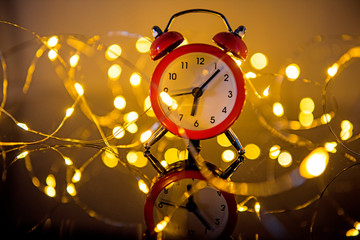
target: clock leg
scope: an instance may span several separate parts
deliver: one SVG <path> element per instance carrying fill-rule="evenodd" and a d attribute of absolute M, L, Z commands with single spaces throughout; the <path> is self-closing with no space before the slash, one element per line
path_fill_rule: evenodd
<path fill-rule="evenodd" d="M 144 155 L 149 161 L 155 169 L 160 175 L 164 174 L 166 171 L 165 169 L 157 159 L 151 154 L 150 150 L 151 146 L 155 144 L 158 141 L 166 134 L 167 130 L 162 126 L 159 126 L 147 142 L 145 142 L 144 146 L 145 148 Z"/>
<path fill-rule="evenodd" d="M 199 153 L 201 149 L 200 144 L 200 140 L 191 140 L 190 138 L 188 146 L 188 161 L 186 162 L 187 166 L 186 165 L 187 169 L 191 169 L 193 168 L 197 169 L 197 167 L 195 159 Z"/>
<path fill-rule="evenodd" d="M 235 148 L 238 152 L 238 158 L 225 170 L 221 176 L 221 178 L 226 179 L 230 177 L 244 161 L 244 156 L 245 152 L 239 140 L 235 134 L 231 129 L 228 129 L 225 133 L 225 134 L 231 143 Z"/>

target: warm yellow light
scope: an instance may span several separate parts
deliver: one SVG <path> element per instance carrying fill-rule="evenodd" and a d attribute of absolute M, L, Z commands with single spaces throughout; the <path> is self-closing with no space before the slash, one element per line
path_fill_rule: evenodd
<path fill-rule="evenodd" d="M 76 90 L 80 97 L 81 96 L 84 94 L 84 90 L 81 84 L 77 83 L 74 84 Z"/>
<path fill-rule="evenodd" d="M 56 59 L 58 55 L 57 51 L 58 50 L 53 49 L 49 50 L 48 54 L 48 58 L 52 61 L 56 60 Z"/>
<path fill-rule="evenodd" d="M 320 118 L 322 124 L 326 124 L 330 122 L 332 118 L 331 115 L 326 113 L 327 114 L 324 114 L 321 116 L 321 120 Z"/>
<path fill-rule="evenodd" d="M 263 93 L 263 97 L 264 95 L 265 97 L 269 95 L 270 86 L 268 86 L 268 87 L 264 89 Z"/>
<path fill-rule="evenodd" d="M 35 187 L 39 187 L 40 186 L 40 182 L 38 178 L 36 177 L 32 177 L 32 182 Z"/>
<path fill-rule="evenodd" d="M 70 117 L 73 113 L 74 112 L 74 108 L 68 108 L 66 111 L 66 117 Z"/>
<path fill-rule="evenodd" d="M 70 66 L 73 67 L 77 66 L 80 56 L 77 54 L 76 54 L 72 56 L 69 61 L 70 62 Z"/>
<path fill-rule="evenodd" d="M 150 40 L 144 37 L 142 37 L 137 40 L 135 45 L 138 52 L 139 51 L 141 53 L 145 53 L 149 51 L 150 50 L 151 42 Z"/>
<path fill-rule="evenodd" d="M 283 167 L 289 167 L 292 163 L 292 157 L 290 153 L 286 151 L 283 151 L 279 154 L 278 159 L 278 163 Z"/>
<path fill-rule="evenodd" d="M 327 151 L 332 153 L 336 153 L 337 142 L 326 142 L 324 145 L 324 146 L 326 150 Z"/>
<path fill-rule="evenodd" d="M 303 98 L 300 102 L 300 110 L 305 113 L 308 114 L 313 112 L 315 107 L 315 105 L 314 101 L 310 98 Z"/>
<path fill-rule="evenodd" d="M 220 146 L 225 147 L 229 147 L 231 146 L 231 142 L 230 142 L 227 137 L 224 133 L 217 136 L 217 142 Z"/>
<path fill-rule="evenodd" d="M 102 161 L 106 167 L 113 168 L 117 166 L 118 164 L 118 159 L 113 153 L 106 151 L 104 151 L 101 156 L 102 160 Z"/>
<path fill-rule="evenodd" d="M 58 44 L 59 38 L 57 36 L 53 36 L 51 37 L 47 40 L 47 41 L 46 45 L 50 48 L 54 47 Z"/>
<path fill-rule="evenodd" d="M 341 129 L 344 131 L 352 131 L 353 129 L 353 124 L 348 120 L 343 120 L 341 123 Z"/>
<path fill-rule="evenodd" d="M 150 117 L 155 117 L 155 115 L 151 107 L 151 101 L 149 96 L 148 95 L 145 99 L 144 104 L 144 111 L 148 110 L 147 111 L 146 114 Z"/>
<path fill-rule="evenodd" d="M 160 232 L 164 230 L 170 220 L 171 219 L 167 216 L 165 216 L 164 219 L 157 224 L 154 230 L 156 232 Z"/>
<path fill-rule="evenodd" d="M 252 160 L 256 159 L 260 156 L 260 152 L 261 152 L 259 147 L 255 144 L 250 144 L 246 145 L 244 149 L 245 151 L 245 156 L 247 159 L 251 159 Z"/>
<path fill-rule="evenodd" d="M 141 82 L 141 76 L 137 73 L 133 73 L 130 78 L 130 82 L 132 86 L 139 86 Z"/>
<path fill-rule="evenodd" d="M 117 139 L 121 139 L 123 136 L 124 138 L 125 132 L 122 126 L 116 126 L 114 127 L 112 132 L 114 137 Z"/>
<path fill-rule="evenodd" d="M 108 70 L 108 77 L 113 80 L 117 80 L 119 78 L 122 71 L 121 66 L 117 64 L 113 64 Z"/>
<path fill-rule="evenodd" d="M 171 106 L 175 103 L 175 100 L 172 98 L 171 98 L 169 94 L 165 92 L 161 92 L 160 95 L 160 97 L 162 101 L 163 102 L 168 106 L 170 107 Z"/>
<path fill-rule="evenodd" d="M 75 185 L 73 183 L 69 183 L 68 185 L 67 183 L 66 191 L 67 191 L 69 195 L 74 196 L 76 196 L 77 192 L 76 191 Z"/>
<path fill-rule="evenodd" d="M 54 187 L 50 186 L 45 186 L 45 187 L 44 189 L 46 194 L 50 197 L 55 197 L 56 193 L 56 191 Z"/>
<path fill-rule="evenodd" d="M 136 133 L 138 130 L 138 125 L 137 127 L 136 123 L 132 123 L 128 125 L 126 129 L 128 132 L 132 133 Z"/>
<path fill-rule="evenodd" d="M 273 112 L 276 116 L 280 117 L 283 116 L 284 112 L 284 110 L 282 104 L 278 102 L 275 102 L 273 105 Z"/>
<path fill-rule="evenodd" d="M 141 179 L 139 180 L 138 181 L 138 186 L 141 191 L 146 194 L 149 192 L 149 189 L 146 183 Z"/>
<path fill-rule="evenodd" d="M 188 150 L 183 150 L 179 152 L 179 160 L 186 160 L 188 157 Z"/>
<path fill-rule="evenodd" d="M 66 165 L 71 166 L 69 165 L 73 165 L 73 164 L 72 160 L 68 157 L 64 157 L 64 161 Z"/>
<path fill-rule="evenodd" d="M 280 147 L 279 145 L 275 145 L 271 147 L 269 151 L 269 156 L 271 159 L 275 159 L 279 156 L 280 152 Z"/>
<path fill-rule="evenodd" d="M 29 130 L 28 126 L 24 123 L 22 123 L 18 122 L 17 125 L 21 128 L 27 131 Z"/>
<path fill-rule="evenodd" d="M 224 162 L 228 162 L 232 161 L 235 157 L 235 155 L 234 151 L 228 149 L 228 150 L 223 151 L 222 155 L 221 156 L 221 157 Z"/>
<path fill-rule="evenodd" d="M 340 132 L 340 136 L 341 140 L 345 141 L 346 140 L 350 139 L 352 136 L 353 132 L 350 130 L 343 130 Z"/>
<path fill-rule="evenodd" d="M 49 174 L 46 178 L 46 184 L 49 186 L 55 187 L 56 186 L 56 182 L 55 177 L 53 174 Z"/>
<path fill-rule="evenodd" d="M 241 60 L 233 57 L 233 59 L 236 63 L 238 66 L 239 68 L 241 66 L 242 62 Z"/>
<path fill-rule="evenodd" d="M 260 70 L 266 67 L 268 62 L 268 60 L 266 56 L 262 53 L 257 53 L 253 54 L 250 60 L 251 65 L 255 68 L 255 69 Z"/>
<path fill-rule="evenodd" d="M 166 150 L 164 154 L 164 157 L 167 163 L 170 164 L 174 163 L 180 160 L 179 157 L 179 150 L 176 148 L 170 148 Z"/>
<path fill-rule="evenodd" d="M 257 75 L 253 72 L 248 72 L 245 74 L 245 78 L 249 79 L 256 78 Z"/>
<path fill-rule="evenodd" d="M 25 158 L 28 154 L 30 152 L 27 151 L 25 151 L 23 152 L 18 155 L 17 155 L 16 159 L 20 159 Z"/>
<path fill-rule="evenodd" d="M 285 72 L 287 77 L 290 81 L 294 81 L 295 80 L 299 77 L 300 73 L 300 69 L 298 65 L 296 64 L 291 64 L 287 66 Z"/>
<path fill-rule="evenodd" d="M 136 156 L 135 161 L 132 163 L 131 164 L 139 168 L 142 168 L 146 166 L 148 162 L 148 159 L 145 157 L 143 152 L 137 151 L 139 152 L 135 152 Z"/>
<path fill-rule="evenodd" d="M 354 225 L 353 225 L 355 229 L 360 230 L 360 222 L 356 221 L 355 221 Z"/>
<path fill-rule="evenodd" d="M 134 164 L 137 160 L 138 156 L 137 156 L 136 152 L 132 151 L 129 151 L 126 156 L 127 161 L 131 164 Z"/>
<path fill-rule="evenodd" d="M 238 203 L 237 210 L 240 212 L 244 212 L 248 210 L 248 207 L 244 205 L 239 205 Z"/>
<path fill-rule="evenodd" d="M 152 134 L 151 130 L 149 130 L 145 131 L 145 132 L 141 134 L 140 141 L 143 143 L 147 141 L 151 136 Z"/>
<path fill-rule="evenodd" d="M 122 96 L 117 96 L 114 100 L 114 104 L 115 108 L 116 108 L 120 110 L 124 109 L 126 106 L 126 101 L 124 97 Z"/>
<path fill-rule="evenodd" d="M 312 113 L 308 113 L 308 114 L 304 112 L 300 112 L 299 115 L 299 121 L 301 125 L 305 127 L 309 127 L 313 122 L 314 121 L 314 117 Z"/>
<path fill-rule="evenodd" d="M 75 183 L 80 181 L 82 175 L 80 170 L 76 169 L 74 174 L 72 178 L 72 182 L 74 182 Z"/>
<path fill-rule="evenodd" d="M 330 77 L 331 77 L 335 76 L 338 70 L 339 65 L 336 63 L 334 64 L 330 67 L 328 68 L 327 72 Z"/>
<path fill-rule="evenodd" d="M 165 161 L 167 160 L 162 160 L 160 163 L 162 166 L 166 168 L 168 165 L 169 164 Z"/>
<path fill-rule="evenodd" d="M 261 207 L 259 202 L 256 202 L 254 206 L 254 209 L 257 214 L 258 212 L 259 214 L 260 210 Z"/>
<path fill-rule="evenodd" d="M 132 122 L 138 119 L 139 116 L 137 112 L 136 111 L 132 111 L 124 115 L 124 121 L 127 122 Z"/>
<path fill-rule="evenodd" d="M 115 60 L 116 59 L 121 55 L 122 51 L 121 47 L 117 44 L 112 44 L 112 45 L 108 47 L 105 53 L 105 58 L 109 61 Z"/>
<path fill-rule="evenodd" d="M 354 237 L 359 235 L 359 230 L 354 228 L 351 229 L 346 232 L 346 236 L 349 237 Z"/>
<path fill-rule="evenodd" d="M 313 178 L 321 175 L 325 170 L 328 162 L 329 156 L 327 151 L 322 147 L 318 147 L 309 154 L 302 162 L 299 169 L 301 175 L 305 178 Z"/>

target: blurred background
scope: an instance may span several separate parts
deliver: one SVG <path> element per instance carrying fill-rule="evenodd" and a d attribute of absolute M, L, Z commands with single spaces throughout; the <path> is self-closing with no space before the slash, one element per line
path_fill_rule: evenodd
<path fill-rule="evenodd" d="M 233 239 L 333 239 L 356 238 L 360 229 L 359 183 L 360 179 L 359 159 L 360 97 L 359 87 L 360 27 L 360 4 L 358 0 L 278 1 L 187 1 L 113 1 L 58 0 L 50 1 L 1 0 L 0 5 L 0 76 L 1 90 L 0 135 L 1 167 L 0 199 L 1 239 L 17 237 L 40 239 L 81 239 L 90 238 L 113 239 L 141 239 L 146 229 L 143 213 L 143 208 L 152 180 L 157 173 L 143 155 L 143 143 L 159 124 L 149 105 L 149 86 L 152 73 L 158 62 L 150 60 L 148 49 L 152 40 L 151 29 L 155 24 L 164 29 L 172 15 L 180 11 L 197 8 L 214 10 L 224 14 L 233 29 L 243 24 L 247 29 L 244 41 L 248 48 L 248 59 L 244 62 L 237 61 L 246 78 L 247 97 L 243 112 L 232 127 L 246 151 L 246 160 L 231 178 L 235 184 L 239 215 Z M 192 13 L 175 19 L 170 29 L 182 33 L 188 43 L 205 43 L 213 45 L 212 38 L 215 34 L 227 30 L 221 19 L 212 14 Z M 235 159 L 237 153 L 222 134 L 213 138 L 201 141 L 201 156 L 223 170 Z M 150 150 L 164 166 L 184 159 L 187 141 L 168 133 Z"/>

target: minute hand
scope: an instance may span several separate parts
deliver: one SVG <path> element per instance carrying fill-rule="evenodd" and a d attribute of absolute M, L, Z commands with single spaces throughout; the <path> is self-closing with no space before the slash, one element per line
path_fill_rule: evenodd
<path fill-rule="evenodd" d="M 219 69 L 215 71 L 206 82 L 201 85 L 199 89 L 202 90 L 206 87 L 209 82 L 210 84 L 210 81 L 212 81 L 216 75 L 220 72 L 220 69 Z"/>

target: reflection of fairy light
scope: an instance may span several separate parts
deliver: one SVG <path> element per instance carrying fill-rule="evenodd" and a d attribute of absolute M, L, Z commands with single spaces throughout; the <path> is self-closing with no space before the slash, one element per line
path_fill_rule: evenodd
<path fill-rule="evenodd" d="M 311 152 L 302 162 L 300 166 L 300 175 L 306 178 L 311 178 L 320 176 L 325 170 L 328 162 L 329 156 L 327 152 L 324 148 L 320 147 Z"/>
<path fill-rule="evenodd" d="M 266 67 L 268 63 L 268 60 L 266 56 L 262 53 L 256 53 L 252 55 L 250 59 L 251 64 L 255 69 L 260 70 Z"/>
<path fill-rule="evenodd" d="M 277 102 L 273 104 L 273 112 L 276 116 L 280 117 L 284 115 L 284 110 L 282 104 L 278 102 Z"/>

